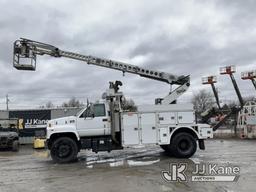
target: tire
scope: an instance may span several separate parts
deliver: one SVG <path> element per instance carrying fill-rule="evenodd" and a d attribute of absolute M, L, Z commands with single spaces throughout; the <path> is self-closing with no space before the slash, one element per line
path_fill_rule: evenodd
<path fill-rule="evenodd" d="M 19 144 L 18 140 L 14 140 L 12 144 L 12 150 L 13 152 L 17 152 L 19 149 Z"/>
<path fill-rule="evenodd" d="M 189 158 L 192 156 L 193 156 L 197 149 L 197 145 L 196 140 L 191 134 L 187 133 L 179 133 L 173 137 L 171 141 L 170 147 L 170 151 L 172 152 L 175 157 L 180 158 Z"/>
<path fill-rule="evenodd" d="M 54 162 L 59 163 L 67 163 L 75 161 L 77 159 L 78 149 L 77 142 L 72 139 L 68 137 L 60 137 L 53 142 L 50 153 L 52 158 Z"/>
<path fill-rule="evenodd" d="M 164 151 L 167 155 L 173 157 L 173 154 L 170 148 L 170 145 L 160 145 L 160 146 Z"/>
<path fill-rule="evenodd" d="M 168 151 L 168 145 L 160 145 L 160 146 L 164 151 Z"/>

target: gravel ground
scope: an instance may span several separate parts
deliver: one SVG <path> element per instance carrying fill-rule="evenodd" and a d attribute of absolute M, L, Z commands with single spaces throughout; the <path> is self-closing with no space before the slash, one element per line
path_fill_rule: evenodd
<path fill-rule="evenodd" d="M 33 150 L 31 146 L 21 146 L 19 153 L 3 151 L 0 152 L 0 192 L 12 192 L 21 191 L 28 192 L 32 191 L 43 192 L 77 191 L 81 192 L 100 191 L 108 192 L 131 191 L 131 192 L 138 191 L 152 192 L 161 191 L 165 192 L 170 191 L 216 191 L 220 192 L 243 191 L 255 191 L 256 185 L 256 148 L 254 148 L 256 140 L 208 140 L 206 143 L 206 151 L 198 150 L 196 154 L 191 159 L 177 159 L 169 157 L 157 146 L 150 146 L 146 148 L 130 148 L 109 153 L 104 152 L 96 154 L 89 151 L 82 151 L 79 155 L 79 161 L 71 164 L 54 164 L 49 157 L 47 150 Z M 164 170 L 169 171 L 169 163 L 187 163 L 188 167 L 185 173 L 190 177 L 194 168 L 196 163 L 203 163 L 223 165 L 229 165 L 241 167 L 238 182 L 194 182 L 190 181 L 184 182 L 167 182 L 162 179 L 161 172 Z"/>

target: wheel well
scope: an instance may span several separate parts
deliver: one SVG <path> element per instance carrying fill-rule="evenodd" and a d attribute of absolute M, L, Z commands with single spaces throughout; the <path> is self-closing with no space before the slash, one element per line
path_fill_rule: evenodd
<path fill-rule="evenodd" d="M 176 135 L 179 133 L 183 133 L 181 132 L 185 133 L 183 132 L 191 134 L 195 139 L 198 139 L 198 137 L 196 133 L 192 130 L 188 128 L 184 127 L 177 129 L 175 132 L 175 129 L 173 135 L 172 133 L 171 139 Z"/>
<path fill-rule="evenodd" d="M 70 132 L 71 133 L 56 133 L 52 135 L 51 136 L 48 142 L 48 149 L 51 149 L 51 147 L 54 141 L 59 138 L 62 137 L 68 137 L 72 139 L 77 142 L 79 149 L 80 147 L 80 145 L 75 134 Z"/>

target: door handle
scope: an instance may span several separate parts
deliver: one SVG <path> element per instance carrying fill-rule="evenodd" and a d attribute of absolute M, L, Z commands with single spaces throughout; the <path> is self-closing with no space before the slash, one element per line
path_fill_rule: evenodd
<path fill-rule="evenodd" d="M 139 128 L 134 128 L 135 131 L 139 130 L 137 129 Z"/>
<path fill-rule="evenodd" d="M 105 122 L 109 120 L 107 118 L 103 118 L 102 121 Z"/>
<path fill-rule="evenodd" d="M 152 130 L 155 130 L 157 128 L 153 127 L 152 126 Z"/>

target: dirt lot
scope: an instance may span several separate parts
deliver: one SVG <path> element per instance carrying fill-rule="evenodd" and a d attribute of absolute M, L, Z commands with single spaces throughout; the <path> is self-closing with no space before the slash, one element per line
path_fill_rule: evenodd
<path fill-rule="evenodd" d="M 89 151 L 84 151 L 79 154 L 79 160 L 75 163 L 62 165 L 53 163 L 49 157 L 46 150 L 34 150 L 29 146 L 22 146 L 18 153 L 2 151 L 0 153 L 0 192 L 11 192 L 22 191 L 27 192 L 31 191 L 44 192 L 70 191 L 74 192 L 79 191 L 109 191 L 113 192 L 126 191 L 139 191 L 152 192 L 161 191 L 165 192 L 170 191 L 225 191 L 229 192 L 234 191 L 255 191 L 256 185 L 256 147 L 255 149 L 256 140 L 212 140 L 205 143 L 207 148 L 204 152 L 199 150 L 192 159 L 183 160 L 167 157 L 159 147 L 155 146 L 144 148 L 127 149 L 120 151 L 114 151 L 110 153 L 102 153 L 96 154 Z M 191 167 L 196 163 L 215 163 L 219 165 L 230 163 L 231 165 L 240 167 L 240 176 L 237 182 L 194 182 L 190 181 L 186 182 L 167 182 L 162 179 L 161 174 L 161 170 L 169 170 L 169 163 L 178 163 L 185 162 Z M 190 175 L 192 170 L 188 169 Z"/>

